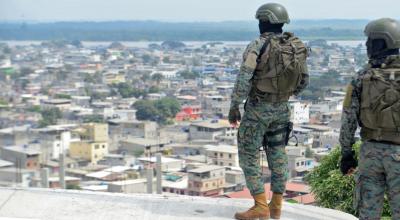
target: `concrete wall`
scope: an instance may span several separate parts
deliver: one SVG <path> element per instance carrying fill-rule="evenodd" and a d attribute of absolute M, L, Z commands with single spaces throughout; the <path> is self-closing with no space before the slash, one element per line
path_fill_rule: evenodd
<path fill-rule="evenodd" d="M 115 219 L 122 220 L 142 219 L 179 220 L 223 220 L 232 219 L 233 214 L 238 211 L 242 211 L 247 209 L 253 205 L 253 200 L 189 197 L 185 196 L 158 195 L 127 195 L 107 193 L 100 193 L 83 191 L 32 189 L 18 189 L 0 188 L 0 204 L 2 204 L 2 209 L 0 209 L 0 216 L 7 218 L 25 218 L 30 219 L 53 220 L 86 220 L 90 219 L 103 220 Z M 313 206 L 309 206 L 285 203 L 283 206 L 282 220 L 298 220 L 302 219 L 313 220 L 357 220 L 354 216 L 334 210 L 320 208 Z"/>

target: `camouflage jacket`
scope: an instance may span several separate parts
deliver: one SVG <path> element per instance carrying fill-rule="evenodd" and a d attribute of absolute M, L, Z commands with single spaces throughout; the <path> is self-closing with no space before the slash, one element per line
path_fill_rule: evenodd
<path fill-rule="evenodd" d="M 343 106 L 341 124 L 340 134 L 339 141 L 342 148 L 342 154 L 352 152 L 352 147 L 355 142 L 355 138 L 354 136 L 357 129 L 358 124 L 360 124 L 359 119 L 360 111 L 361 95 L 362 83 L 361 79 L 364 74 L 367 70 L 361 70 L 357 75 L 351 82 L 348 86 Z"/>
<path fill-rule="evenodd" d="M 386 58 L 378 60 L 370 60 L 370 65 L 363 70 L 361 70 L 348 86 L 343 106 L 340 134 L 339 141 L 342 148 L 342 153 L 352 152 L 352 147 L 355 142 L 355 138 L 354 136 L 358 126 L 363 127 L 360 118 L 361 103 L 362 85 L 362 79 L 363 77 L 371 67 L 376 68 L 382 65 L 391 65 L 394 61 L 399 62 L 400 56 L 390 56 Z"/>
<path fill-rule="evenodd" d="M 264 45 L 268 39 L 260 36 L 260 37 L 253 41 L 249 44 L 244 52 L 243 57 L 243 61 L 241 65 L 239 73 L 237 77 L 231 98 L 231 108 L 236 107 L 243 103 L 243 101 L 247 99 L 252 86 L 251 81 L 254 72 L 257 66 L 257 61 L 259 57 L 261 51 Z M 300 85 L 298 87 L 295 92 L 295 95 L 297 95 L 307 87 L 309 80 L 308 73 L 303 73 L 303 78 Z M 270 36 L 275 33 L 271 33 Z"/>

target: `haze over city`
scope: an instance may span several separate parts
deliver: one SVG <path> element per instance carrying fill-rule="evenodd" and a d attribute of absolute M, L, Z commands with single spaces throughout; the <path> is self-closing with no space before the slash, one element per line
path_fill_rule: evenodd
<path fill-rule="evenodd" d="M 159 1 L 161 0 L 116 0 L 112 1 L 98 0 L 87 0 L 83 1 L 79 0 L 37 0 L 33 1 L 25 0 L 0 0 L 0 21 L 94 21 L 117 20 L 155 20 L 177 22 L 208 21 L 247 20 L 252 20 L 254 17 L 254 13 L 258 6 L 269 1 L 261 0 L 246 1 L 242 0 L 220 0 L 216 1 L 210 0 L 197 1 L 177 0 Z M 329 1 L 311 0 L 304 1 L 292 0 L 278 0 L 277 2 L 287 6 L 292 19 L 329 19 L 333 18 L 348 19 L 370 19 L 378 17 L 398 17 L 398 9 L 400 6 L 400 1 L 390 0 L 373 1 L 371 0 L 356 0 L 352 1 L 342 0 Z"/>

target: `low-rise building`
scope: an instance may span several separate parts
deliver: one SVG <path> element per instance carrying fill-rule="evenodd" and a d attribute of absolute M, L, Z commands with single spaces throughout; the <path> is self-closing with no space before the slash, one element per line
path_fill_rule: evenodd
<path fill-rule="evenodd" d="M 202 167 L 191 170 L 188 171 L 188 194 L 192 196 L 217 196 L 223 194 L 224 189 L 225 185 L 225 168 L 220 166 L 202 166 Z"/>
<path fill-rule="evenodd" d="M 76 133 L 79 134 L 81 140 L 79 141 L 71 142 L 69 152 L 70 157 L 75 158 L 82 158 L 88 160 L 94 164 L 108 154 L 108 128 L 107 124 L 96 124 L 92 123 L 90 124 L 85 124 L 80 128 L 75 130 Z"/>
<path fill-rule="evenodd" d="M 243 171 L 239 168 L 235 168 L 237 169 L 232 169 L 226 170 L 225 175 L 226 184 L 224 190 L 225 194 L 227 192 L 234 192 L 243 190 L 246 185 L 245 179 Z"/>
<path fill-rule="evenodd" d="M 83 141 L 79 141 L 77 142 L 71 142 L 70 146 L 69 155 L 73 158 L 80 158 L 85 159 L 91 161 L 91 163 L 97 163 L 99 160 L 103 159 L 104 156 L 108 154 L 108 143 L 104 142 Z"/>
<path fill-rule="evenodd" d="M 189 130 L 189 138 L 192 140 L 216 140 L 218 136 L 230 136 L 235 137 L 237 133 L 237 129 L 232 127 L 228 121 L 226 120 L 208 120 L 206 121 L 194 123 L 191 124 Z"/>
<path fill-rule="evenodd" d="M 188 190 L 188 177 L 186 174 L 176 173 L 170 173 L 164 176 L 163 175 L 162 187 L 162 191 L 165 193 L 169 193 L 181 195 L 187 195 L 188 193 L 187 188 Z"/>
<path fill-rule="evenodd" d="M 147 179 L 135 179 L 133 180 L 125 180 L 112 182 L 108 184 L 108 192 L 125 193 L 146 193 L 147 191 Z M 156 179 L 153 179 L 153 184 L 152 186 L 154 190 L 156 186 Z"/>
<path fill-rule="evenodd" d="M 161 161 L 162 167 L 161 165 L 162 172 L 175 172 L 183 170 L 185 167 L 185 161 L 183 160 L 165 157 L 163 157 L 162 156 Z M 156 157 L 142 157 L 137 159 L 145 166 L 143 167 L 149 167 L 156 168 L 156 161 L 157 163 Z"/>
<path fill-rule="evenodd" d="M 31 127 L 27 125 L 25 126 L 12 127 L 8 128 L 0 129 L 0 146 L 11 146 L 28 144 L 30 141 L 30 135 L 29 131 Z"/>
<path fill-rule="evenodd" d="M 207 155 L 210 159 L 212 164 L 222 166 L 239 167 L 238 150 L 237 146 L 223 145 L 206 145 L 205 147 L 207 154 Z"/>
<path fill-rule="evenodd" d="M 27 145 L 22 145 L 24 146 L 7 146 L 0 148 L 0 158 L 4 160 L 9 161 L 15 164 L 16 167 L 29 170 L 37 170 L 40 168 L 40 164 L 39 159 L 41 152 L 35 147 Z"/>
<path fill-rule="evenodd" d="M 41 103 L 41 107 L 44 108 L 48 109 L 57 108 L 61 110 L 67 110 L 71 107 L 71 103 L 72 101 L 68 99 L 51 99 L 49 100 L 42 100 Z"/>
<path fill-rule="evenodd" d="M 1 168 L 0 171 L 0 186 L 11 187 L 16 187 L 14 186 L 23 187 L 34 187 L 36 183 L 34 180 L 36 175 L 38 175 L 36 171 L 26 169 L 22 169 L 14 167 L 7 167 L 5 168 Z"/>
<path fill-rule="evenodd" d="M 120 143 L 119 151 L 123 153 L 128 153 L 132 155 L 139 156 L 143 155 L 143 154 L 147 156 L 152 155 L 156 154 L 154 153 L 162 152 L 166 150 L 165 145 L 169 143 L 168 142 L 163 140 L 152 139 L 140 138 L 129 138 L 125 140 L 121 140 Z"/>

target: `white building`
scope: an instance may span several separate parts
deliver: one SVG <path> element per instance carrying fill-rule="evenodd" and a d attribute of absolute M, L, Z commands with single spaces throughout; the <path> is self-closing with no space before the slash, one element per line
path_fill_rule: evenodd
<path fill-rule="evenodd" d="M 51 160 L 58 159 L 64 149 L 64 153 L 69 151 L 70 143 L 75 141 L 79 141 L 81 139 L 78 137 L 73 137 L 69 129 L 75 128 L 77 126 L 72 124 L 70 125 L 57 125 L 49 126 L 45 128 L 39 129 L 37 131 L 39 134 L 39 138 L 42 154 L 41 160 L 44 162 Z"/>
<path fill-rule="evenodd" d="M 299 101 L 291 101 L 290 103 L 291 117 L 291 121 L 295 124 L 297 124 L 308 123 L 310 119 L 310 105 L 307 103 L 303 103 Z"/>
<path fill-rule="evenodd" d="M 224 145 L 220 145 L 216 146 L 217 145 L 206 145 L 205 147 L 207 155 L 210 159 L 212 164 L 222 166 L 239 167 L 238 150 L 237 146 Z"/>
<path fill-rule="evenodd" d="M 191 124 L 189 130 L 189 138 L 192 140 L 215 140 L 220 136 L 235 137 L 237 133 L 237 129 L 232 127 L 227 120 L 208 120 L 210 121 L 205 121 Z"/>
<path fill-rule="evenodd" d="M 147 179 L 135 179 L 133 180 L 127 180 L 112 182 L 108 184 L 108 192 L 125 193 L 146 193 L 147 191 Z M 153 180 L 153 188 L 154 190 L 156 186 L 156 182 L 154 178 Z"/>

